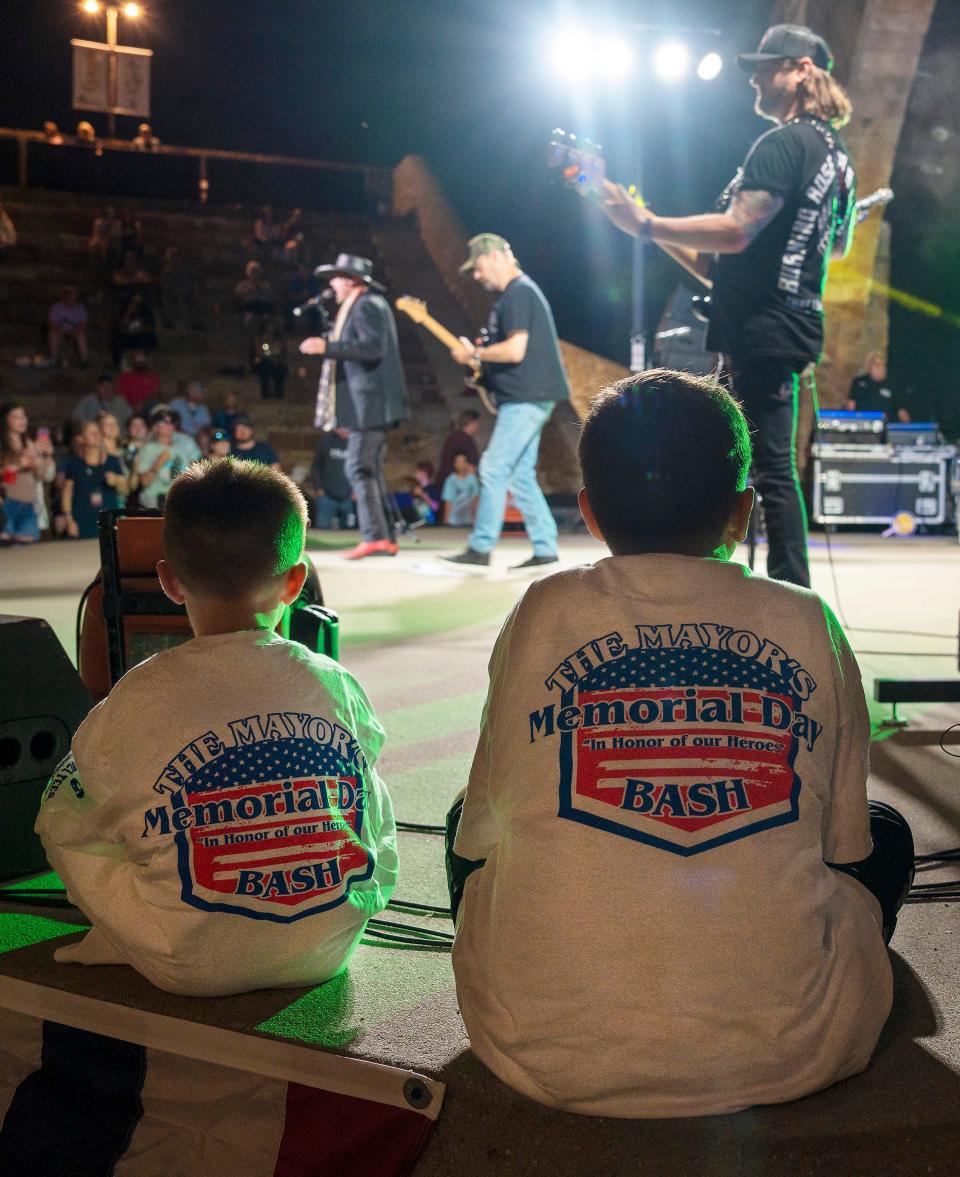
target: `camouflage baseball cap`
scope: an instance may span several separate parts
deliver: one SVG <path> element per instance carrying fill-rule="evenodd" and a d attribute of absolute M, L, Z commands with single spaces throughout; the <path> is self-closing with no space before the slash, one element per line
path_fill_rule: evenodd
<path fill-rule="evenodd" d="M 468 241 L 469 254 L 468 258 L 460 267 L 461 272 L 472 270 L 478 258 L 492 252 L 499 251 L 511 252 L 511 248 L 508 242 L 502 237 L 493 233 L 482 233 L 475 236 Z"/>

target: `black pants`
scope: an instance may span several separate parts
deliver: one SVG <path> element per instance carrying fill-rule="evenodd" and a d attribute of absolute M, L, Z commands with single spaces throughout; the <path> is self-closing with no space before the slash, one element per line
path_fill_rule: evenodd
<path fill-rule="evenodd" d="M 873 851 L 869 857 L 857 863 L 829 864 L 831 868 L 851 876 L 859 881 L 877 898 L 883 912 L 883 933 L 885 942 L 889 943 L 896 925 L 898 913 L 913 883 L 914 877 L 914 844 L 910 828 L 904 817 L 893 807 L 879 801 L 868 801 Z"/>
<path fill-rule="evenodd" d="M 445 858 L 448 889 L 450 897 L 451 916 L 455 923 L 462 897 L 465 883 L 470 874 L 484 865 L 486 860 L 468 860 L 454 853 L 453 846 L 462 815 L 464 800 L 461 796 L 455 801 L 447 815 L 445 841 Z"/>
<path fill-rule="evenodd" d="M 882 910 L 884 940 L 888 944 L 895 928 L 898 913 L 912 885 L 914 877 L 914 843 L 909 825 L 899 812 L 885 803 L 869 800 L 870 829 L 873 842 L 873 851 L 869 857 L 857 863 L 829 864 L 830 868 L 854 877 L 877 898 Z M 455 853 L 453 847 L 463 808 L 463 799 L 459 798 L 450 809 L 446 821 L 445 849 L 446 869 L 452 916 L 455 922 L 466 881 L 470 874 L 484 865 L 485 860 L 468 860 Z"/>
<path fill-rule="evenodd" d="M 807 557 L 807 521 L 796 468 L 795 452 L 799 375 L 806 365 L 804 360 L 742 355 L 731 357 L 730 383 L 753 430 L 754 464 L 754 482 L 762 500 L 768 540 L 767 572 L 770 577 L 806 587 L 810 585 Z"/>
<path fill-rule="evenodd" d="M 392 538 L 384 509 L 384 502 L 389 493 L 383 473 L 383 463 L 388 431 L 382 429 L 349 432 L 345 464 L 345 472 L 355 495 L 359 531 L 362 541 L 378 541 Z"/>

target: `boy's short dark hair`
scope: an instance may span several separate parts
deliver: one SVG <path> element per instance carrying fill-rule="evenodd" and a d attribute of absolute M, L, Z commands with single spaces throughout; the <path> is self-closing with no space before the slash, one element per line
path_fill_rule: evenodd
<path fill-rule="evenodd" d="M 667 369 L 655 369 L 628 377 L 604 389 L 590 403 L 578 446 L 584 483 L 596 520 L 610 548 L 619 555 L 647 552 L 694 552 L 716 544 L 733 507 L 736 493 L 746 488 L 752 456 L 748 425 L 736 400 L 714 380 Z"/>
<path fill-rule="evenodd" d="M 286 475 L 258 462 L 226 458 L 194 462 L 172 483 L 164 505 L 164 552 L 173 573 L 188 590 L 222 599 L 244 597 L 297 564 L 303 551 L 308 514 L 306 502 L 300 490 Z"/>

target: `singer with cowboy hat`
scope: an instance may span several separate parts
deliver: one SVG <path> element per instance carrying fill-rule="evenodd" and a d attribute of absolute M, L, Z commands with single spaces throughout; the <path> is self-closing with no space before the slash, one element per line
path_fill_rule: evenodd
<path fill-rule="evenodd" d="M 311 336 L 299 344 L 302 354 L 323 356 L 314 425 L 327 432 L 338 426 L 348 431 L 346 472 L 356 499 L 360 541 L 344 558 L 349 559 L 395 555 L 398 549 L 385 514 L 384 500 L 388 493 L 382 472 L 388 432 L 411 414 L 398 345 L 396 326 L 390 306 L 382 296 L 386 288 L 372 278 L 372 261 L 342 252 L 334 264 L 320 265 L 314 273 L 329 282 L 339 308 L 329 337 Z"/>

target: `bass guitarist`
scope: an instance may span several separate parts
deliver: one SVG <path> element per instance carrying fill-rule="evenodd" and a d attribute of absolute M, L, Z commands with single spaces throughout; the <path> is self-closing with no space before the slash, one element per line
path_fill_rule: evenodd
<path fill-rule="evenodd" d="M 508 242 L 497 234 L 483 233 L 469 240 L 469 255 L 461 270 L 470 272 L 485 289 L 498 294 L 488 325 L 489 342 L 477 347 L 464 337 L 450 350 L 454 360 L 469 367 L 482 363 L 488 387 L 498 401 L 496 422 L 491 439 L 480 460 L 481 491 L 472 532 L 464 552 L 443 558 L 454 564 L 486 566 L 502 531 L 507 490 L 511 492 L 522 515 L 534 554 L 515 568 L 533 568 L 557 562 L 557 527 L 535 475 L 541 433 L 558 401 L 569 400 L 569 387 L 560 356 L 558 339 L 550 307 L 538 286 L 521 270 Z"/>
<path fill-rule="evenodd" d="M 602 208 L 621 230 L 654 242 L 702 280 L 717 254 L 707 348 L 722 355 L 728 378 L 754 430 L 754 479 L 763 502 L 768 534 L 767 575 L 809 588 L 805 511 L 797 477 L 794 446 L 799 375 L 820 357 L 823 339 L 823 290 L 830 257 L 844 256 L 851 243 L 856 180 L 851 163 L 837 132 L 852 114 L 849 99 L 830 73 L 833 63 L 827 42 L 807 28 L 782 24 L 766 30 L 757 52 L 737 57 L 756 92 L 756 112 L 777 124 L 752 144 L 741 171 L 729 187 L 729 203 L 724 211 L 678 218 L 656 216 L 636 202 L 623 187 L 605 181 Z"/>

